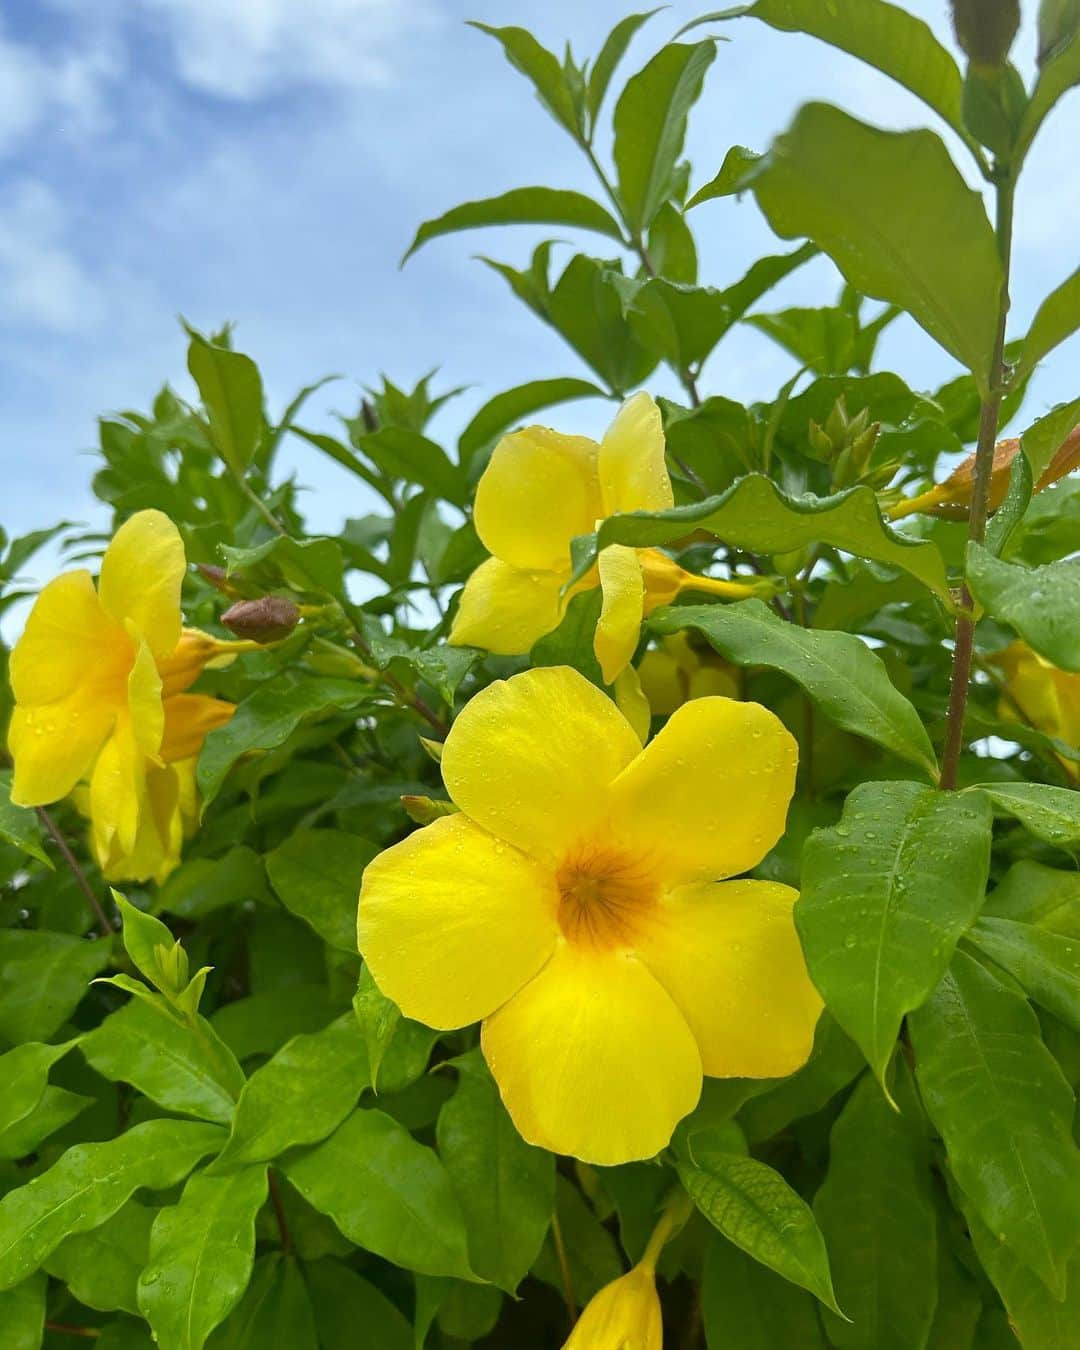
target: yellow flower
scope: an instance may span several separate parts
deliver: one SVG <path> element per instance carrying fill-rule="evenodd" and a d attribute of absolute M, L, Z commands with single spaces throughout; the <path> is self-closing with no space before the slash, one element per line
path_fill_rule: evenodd
<path fill-rule="evenodd" d="M 175 525 L 159 511 L 139 511 L 120 527 L 105 553 L 97 587 L 85 569 L 64 574 L 43 587 L 11 656 L 10 676 L 16 704 L 7 738 L 15 766 L 11 799 L 24 806 L 44 805 L 69 795 L 81 781 L 89 784 L 84 800 L 93 822 L 95 849 L 112 876 L 128 878 L 123 859 L 137 859 L 143 876 L 158 872 L 160 861 L 147 869 L 146 858 L 158 854 L 147 841 L 161 835 L 160 822 L 173 816 L 183 794 L 177 763 L 196 756 L 207 731 L 231 716 L 231 706 L 203 696 L 183 693 L 207 664 L 225 661 L 251 644 L 224 642 L 181 627 L 180 592 L 186 565 L 183 543 Z"/>
<path fill-rule="evenodd" d="M 1006 696 L 1001 700 L 1000 713 L 1007 720 L 1025 720 L 1039 730 L 1072 746 L 1080 746 L 1080 675 L 1061 670 L 1045 660 L 1022 641 L 1016 640 L 993 659 L 1003 671 Z M 1060 761 L 1073 779 L 1080 782 L 1080 764 L 1062 757 Z"/>
<path fill-rule="evenodd" d="M 655 1283 L 655 1275 L 652 1268 L 640 1264 L 626 1274 L 602 1288 L 587 1305 L 563 1350 L 662 1350 L 663 1335 L 661 1306 Z"/>
<path fill-rule="evenodd" d="M 703 1076 L 785 1076 L 807 1060 L 821 1003 L 807 975 L 791 914 L 797 892 L 778 883 L 732 878 L 754 866 L 782 834 L 794 781 L 797 745 L 776 717 L 760 705 L 710 697 L 683 705 L 644 750 L 630 724 L 603 693 L 570 668 L 533 669 L 485 688 L 460 713 L 442 749 L 443 780 L 460 813 L 437 820 L 378 856 L 365 871 L 359 907 L 358 944 L 377 984 L 407 1015 L 444 1030 L 483 1020 L 482 1049 L 517 1129 L 530 1142 L 603 1165 L 656 1155 L 698 1099 Z"/>
<path fill-rule="evenodd" d="M 659 409 L 644 391 L 625 401 L 600 443 L 535 425 L 502 437 L 477 487 L 473 520 L 481 540 L 492 556 L 477 568 L 465 586 L 449 640 L 452 644 L 477 646 L 502 655 L 526 654 L 540 637 L 558 627 L 572 594 L 601 585 L 603 603 L 593 646 L 607 683 L 612 683 L 631 658 L 638 641 L 642 617 L 688 588 L 741 599 L 758 592 L 756 584 L 699 577 L 685 571 L 659 550 L 610 545 L 601 552 L 597 567 L 564 597 L 562 591 L 572 578 L 571 539 L 592 532 L 600 521 L 616 513 L 669 508 L 675 503 L 665 463 L 665 444 Z"/>
<path fill-rule="evenodd" d="M 684 631 L 663 639 L 660 645 L 647 651 L 638 665 L 638 673 L 642 689 L 654 715 L 668 715 L 688 700 L 713 695 L 734 698 L 741 697 L 740 671 L 721 657 L 711 648 L 699 649 L 692 644 Z"/>

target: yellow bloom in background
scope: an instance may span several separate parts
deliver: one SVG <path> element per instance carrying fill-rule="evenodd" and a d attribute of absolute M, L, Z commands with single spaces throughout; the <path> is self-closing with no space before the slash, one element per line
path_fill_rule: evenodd
<path fill-rule="evenodd" d="M 663 639 L 660 645 L 646 651 L 637 668 L 642 689 L 654 715 L 669 715 L 688 700 L 715 695 L 732 698 L 741 698 L 741 674 L 738 668 L 721 657 L 710 647 L 700 649 L 694 646 L 685 632 L 679 632 Z"/>
<path fill-rule="evenodd" d="M 1006 696 L 1002 698 L 999 710 L 1002 717 L 1012 721 L 1024 720 L 1037 729 L 1073 747 L 1080 746 L 1080 675 L 1061 670 L 1045 660 L 1021 640 L 1016 640 L 992 659 L 1003 671 Z M 1069 776 L 1080 783 L 1080 763 L 1059 757 Z"/>
<path fill-rule="evenodd" d="M 502 437 L 475 491 L 474 522 L 480 539 L 493 556 L 478 567 L 465 585 L 449 640 L 452 644 L 477 646 L 500 655 L 522 655 L 560 623 L 571 594 L 561 595 L 572 574 L 570 543 L 575 537 L 593 532 L 600 521 L 616 513 L 670 508 L 675 503 L 665 461 L 665 443 L 659 408 L 644 391 L 625 401 L 600 443 L 535 425 Z M 736 599 L 759 593 L 757 584 L 699 577 L 685 571 L 660 550 L 611 545 L 601 552 L 597 568 L 579 582 L 573 593 L 600 585 L 603 605 L 593 645 L 606 682 L 612 683 L 629 661 L 637 644 L 643 616 L 690 588 Z"/>
<path fill-rule="evenodd" d="M 82 782 L 88 785 L 80 798 L 92 821 L 92 837 L 98 858 L 113 879 L 140 879 L 160 873 L 164 857 L 178 857 L 176 822 L 179 803 L 193 792 L 193 774 L 176 766 L 197 756 L 206 732 L 231 716 L 232 706 L 206 696 L 183 693 L 207 664 L 225 661 L 253 644 L 224 642 L 181 627 L 180 593 L 186 566 L 183 542 L 174 524 L 161 512 L 146 509 L 122 524 L 104 554 L 97 588 L 87 570 L 68 572 L 48 583 L 39 594 L 9 664 L 16 704 L 7 738 L 14 763 L 12 800 L 23 806 L 44 805 L 66 797 Z"/>
<path fill-rule="evenodd" d="M 631 725 L 605 695 L 571 668 L 532 669 L 480 691 L 456 719 L 443 748 L 442 776 L 460 813 L 439 819 L 381 854 L 365 870 L 358 919 L 359 947 L 378 985 L 409 1016 L 444 1030 L 482 1021 L 482 1050 L 520 1134 L 532 1143 L 603 1165 L 656 1155 L 698 1099 L 703 1075 L 782 1077 L 806 1062 L 821 1004 L 807 974 L 792 918 L 795 890 L 772 882 L 727 879 L 754 867 L 782 834 L 795 776 L 797 744 L 775 716 L 760 705 L 713 697 L 684 704 L 644 750 Z"/>

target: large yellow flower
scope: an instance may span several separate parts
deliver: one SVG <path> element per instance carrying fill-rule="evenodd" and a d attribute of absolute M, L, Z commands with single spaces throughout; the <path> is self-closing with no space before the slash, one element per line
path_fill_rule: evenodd
<path fill-rule="evenodd" d="M 218 700 L 184 692 L 208 664 L 224 661 L 253 644 L 224 642 L 181 626 L 180 592 L 186 565 L 183 543 L 175 525 L 159 511 L 139 511 L 121 526 L 105 552 L 97 588 L 85 569 L 63 574 L 43 587 L 11 656 L 10 676 L 16 704 L 7 738 L 14 762 L 12 800 L 23 806 L 45 805 L 69 795 L 81 781 L 89 785 L 82 799 L 91 816 L 95 852 L 114 879 L 142 878 L 159 873 L 163 859 L 148 841 L 161 835 L 156 823 L 176 817 L 184 772 L 168 767 L 196 757 L 207 730 L 226 721 L 233 708 Z"/>
<path fill-rule="evenodd" d="M 1044 659 L 1021 640 L 1015 640 L 993 659 L 1004 673 L 1005 696 L 1001 702 L 1000 713 L 1009 720 L 1025 720 L 1039 730 L 1074 747 L 1080 746 L 1080 675 L 1059 669 Z M 1080 766 L 1074 761 L 1058 757 L 1071 777 L 1080 783 Z"/>
<path fill-rule="evenodd" d="M 474 522 L 480 539 L 493 556 L 478 567 L 465 586 L 449 640 L 452 644 L 476 646 L 503 655 L 526 654 L 538 639 L 558 626 L 572 593 L 562 594 L 572 575 L 570 544 L 575 537 L 591 533 L 600 521 L 616 513 L 669 508 L 675 503 L 665 461 L 665 443 L 659 408 L 644 391 L 626 400 L 600 443 L 535 425 L 502 437 L 475 491 Z M 661 551 L 613 545 L 601 551 L 597 568 L 579 582 L 574 592 L 601 585 L 603 603 L 593 646 L 606 682 L 611 683 L 630 660 L 637 644 L 643 617 L 687 588 L 739 599 L 759 592 L 756 584 L 701 577 L 686 572 Z"/>
<path fill-rule="evenodd" d="M 776 717 L 760 705 L 719 698 L 699 699 L 680 708 L 646 749 L 615 705 L 574 670 L 560 667 L 531 670 L 481 691 L 458 716 L 442 751 L 443 778 L 461 813 L 439 819 L 381 854 L 366 869 L 359 906 L 358 942 L 376 983 L 407 1015 L 444 1030 L 483 1020 L 482 1049 L 518 1130 L 530 1142 L 603 1165 L 650 1157 L 667 1145 L 676 1122 L 695 1107 L 705 1075 L 780 1077 L 802 1065 L 809 1053 L 821 1002 L 808 977 L 791 916 L 797 892 L 780 884 L 753 880 L 720 881 L 753 867 L 782 834 L 796 769 L 797 745 Z"/>

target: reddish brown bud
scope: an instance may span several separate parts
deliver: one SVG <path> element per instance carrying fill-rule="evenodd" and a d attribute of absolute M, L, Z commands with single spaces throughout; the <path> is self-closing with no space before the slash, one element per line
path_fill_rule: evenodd
<path fill-rule="evenodd" d="M 268 595 L 254 600 L 242 600 L 230 607 L 222 616 L 222 624 L 239 637 L 263 644 L 275 642 L 288 636 L 295 628 L 300 616 L 297 606 L 287 598 Z"/>
<path fill-rule="evenodd" d="M 216 565 L 199 563 L 195 566 L 204 579 L 221 592 L 228 594 L 232 592 L 225 569 Z"/>

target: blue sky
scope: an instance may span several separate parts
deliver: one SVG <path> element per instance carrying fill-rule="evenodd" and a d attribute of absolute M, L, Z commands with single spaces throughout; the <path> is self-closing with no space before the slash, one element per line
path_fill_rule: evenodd
<path fill-rule="evenodd" d="M 188 394 L 178 313 L 204 329 L 234 319 L 238 344 L 259 360 L 275 412 L 299 386 L 332 371 L 348 377 L 313 400 L 309 422 L 327 425 L 334 410 L 353 412 L 360 387 L 384 372 L 405 383 L 437 365 L 446 384 L 471 386 L 435 424 L 448 441 L 491 394 L 529 378 L 588 373 L 471 255 L 483 251 L 520 264 L 540 235 L 527 229 L 454 236 L 432 243 L 401 272 L 396 264 L 419 221 L 461 201 L 531 183 L 591 189 L 589 171 L 492 40 L 464 25 L 467 18 L 529 26 L 550 46 L 570 38 L 579 55 L 595 52 L 612 23 L 638 6 L 607 0 L 473 0 L 94 0 L 9 0 L 0 11 L 0 518 L 11 534 L 65 518 L 101 523 L 106 517 L 89 492 L 96 415 L 110 409 L 145 406 L 165 378 Z M 914 98 L 822 45 L 745 20 L 728 26 L 690 133 L 695 185 L 710 178 L 731 143 L 763 150 L 806 98 L 827 98 L 882 126 L 904 127 L 931 120 Z M 1075 164 L 1080 94 L 1061 107 L 1032 156 L 1020 193 L 1012 330 L 1021 333 L 1042 295 L 1076 267 L 1080 190 Z M 775 245 L 752 200 L 711 203 L 696 212 L 705 280 L 723 286 Z M 704 390 L 743 399 L 770 396 L 792 371 L 792 360 L 752 329 L 739 329 L 716 351 L 702 382 Z M 328 529 L 367 508 L 355 481 L 298 445 L 290 451 L 314 527 Z M 949 360 L 914 326 L 897 324 L 887 334 L 878 358 L 920 388 L 933 387 L 953 372 Z M 1028 395 L 1027 419 L 1075 393 L 1080 344 L 1074 338 L 1047 362 Z M 831 302 L 838 283 L 824 260 L 793 276 L 768 305 Z M 677 3 L 655 17 L 633 44 L 625 70 L 637 69 L 666 37 L 708 5 Z M 580 403 L 552 414 L 566 429 L 596 430 L 610 410 Z M 948 41 L 945 0 L 907 0 Z M 1025 76 L 1032 68 L 1030 23 L 1018 50 Z"/>

